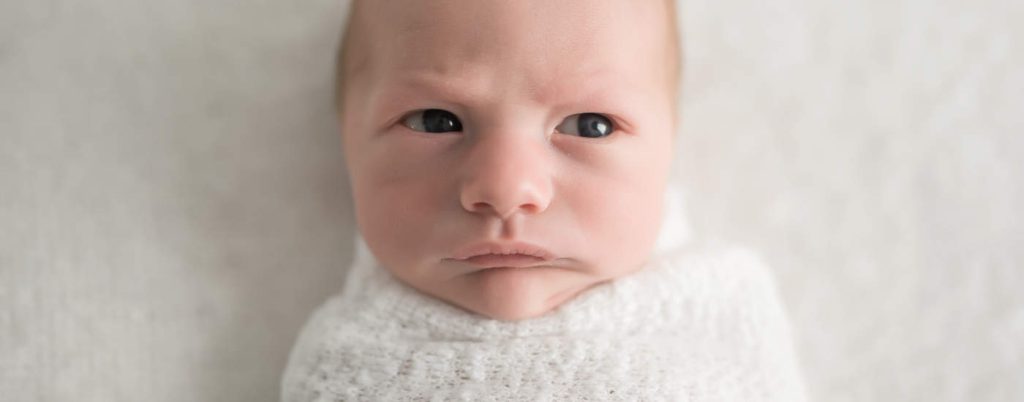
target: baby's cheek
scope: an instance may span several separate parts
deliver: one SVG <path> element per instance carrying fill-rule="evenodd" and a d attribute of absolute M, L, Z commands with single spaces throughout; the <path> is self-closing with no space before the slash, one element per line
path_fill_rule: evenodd
<path fill-rule="evenodd" d="M 448 162 L 447 149 L 450 145 L 451 140 L 446 138 L 439 138 L 433 139 L 422 136 L 405 133 L 390 133 L 366 141 L 357 149 L 353 153 L 352 157 L 358 159 L 365 170 L 365 174 L 376 184 L 401 183 L 419 179 L 434 171 L 447 168 L 444 164 Z"/>
<path fill-rule="evenodd" d="M 429 228 L 432 214 L 429 208 L 432 196 L 429 190 L 422 189 L 423 184 L 412 181 L 367 181 L 363 189 L 359 207 L 366 236 L 378 242 L 387 244 L 389 250 L 396 252 L 414 250 L 418 242 L 422 242 L 424 237 L 429 236 L 426 228 Z"/>
<path fill-rule="evenodd" d="M 642 262 L 653 248 L 660 222 L 660 211 L 661 207 L 660 196 L 655 199 L 648 196 L 641 196 L 632 200 L 634 207 L 622 212 L 614 230 L 619 236 L 621 243 L 618 252 L 622 260 L 621 265 L 626 269 Z"/>
<path fill-rule="evenodd" d="M 587 247 L 594 256 L 601 276 L 617 275 L 629 272 L 646 257 L 653 248 L 661 218 L 660 214 L 662 205 L 658 183 L 647 183 L 647 188 L 634 183 L 627 185 L 621 183 L 617 185 L 609 184 L 603 187 L 604 191 L 596 192 L 589 203 L 581 202 L 577 204 L 581 210 L 580 225 L 589 234 Z"/>

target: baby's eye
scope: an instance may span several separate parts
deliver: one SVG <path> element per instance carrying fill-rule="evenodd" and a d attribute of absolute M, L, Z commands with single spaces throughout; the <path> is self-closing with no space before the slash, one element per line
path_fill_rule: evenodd
<path fill-rule="evenodd" d="M 557 131 L 568 134 L 574 134 L 589 138 L 594 138 L 608 136 L 614 131 L 613 125 L 610 119 L 600 114 L 594 113 L 584 113 L 572 115 L 568 117 L 556 127 Z"/>
<path fill-rule="evenodd" d="M 427 109 L 413 112 L 402 118 L 402 124 L 413 130 L 424 132 L 439 133 L 457 131 L 462 131 L 461 121 L 452 113 L 441 109 Z"/>

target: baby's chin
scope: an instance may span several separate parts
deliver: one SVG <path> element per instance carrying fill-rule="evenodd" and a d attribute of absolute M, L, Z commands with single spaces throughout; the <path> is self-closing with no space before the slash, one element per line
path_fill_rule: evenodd
<path fill-rule="evenodd" d="M 536 268 L 494 268 L 482 270 L 466 275 L 462 290 L 465 292 L 453 302 L 463 308 L 494 319 L 506 321 L 516 321 L 539 317 L 548 313 L 572 299 L 584 290 L 590 288 L 598 280 L 558 268 L 544 267 Z"/>

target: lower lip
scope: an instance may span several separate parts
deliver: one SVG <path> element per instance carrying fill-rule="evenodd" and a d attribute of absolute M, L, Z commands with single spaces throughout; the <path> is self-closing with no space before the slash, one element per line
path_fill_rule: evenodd
<path fill-rule="evenodd" d="M 510 268 L 535 266 L 544 261 L 542 258 L 526 255 L 503 255 L 489 254 L 476 256 L 466 259 L 460 261 L 474 265 L 483 268 L 488 268 L 505 267 Z"/>

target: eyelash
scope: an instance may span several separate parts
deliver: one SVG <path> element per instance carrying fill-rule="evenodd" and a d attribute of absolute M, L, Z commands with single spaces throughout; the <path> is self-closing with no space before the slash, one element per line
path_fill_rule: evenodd
<path fill-rule="evenodd" d="M 422 132 L 429 133 L 462 132 L 462 125 L 458 116 L 451 112 L 441 109 L 422 109 L 405 114 L 398 120 L 402 125 L 412 130 Z M 558 128 L 570 122 L 575 122 L 573 129 L 578 137 L 596 139 L 609 137 L 619 131 L 619 125 L 613 117 L 604 114 L 587 112 L 570 115 L 563 120 L 556 127 L 557 132 L 573 135 Z M 580 133 L 580 119 L 592 119 L 588 125 L 591 129 L 604 128 L 598 131 L 607 133 L 599 136 L 585 136 Z M 429 124 L 425 119 L 428 112 L 435 118 L 444 118 L 450 120 L 439 127 L 436 121 Z M 409 122 L 421 113 L 423 122 L 419 124 Z M 442 131 L 428 131 L 428 124 L 434 128 Z"/>

